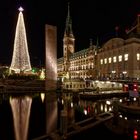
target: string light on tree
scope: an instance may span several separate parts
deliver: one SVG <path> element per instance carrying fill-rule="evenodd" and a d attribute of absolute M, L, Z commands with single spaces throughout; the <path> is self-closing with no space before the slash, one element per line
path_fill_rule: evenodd
<path fill-rule="evenodd" d="M 29 58 L 28 46 L 27 42 L 26 33 L 24 21 L 23 13 L 22 13 L 24 9 L 21 7 L 18 8 L 19 12 L 17 24 L 16 29 L 15 35 L 14 46 L 13 54 L 10 70 L 12 70 L 16 73 L 24 72 L 29 71 L 31 71 L 30 56 Z"/>

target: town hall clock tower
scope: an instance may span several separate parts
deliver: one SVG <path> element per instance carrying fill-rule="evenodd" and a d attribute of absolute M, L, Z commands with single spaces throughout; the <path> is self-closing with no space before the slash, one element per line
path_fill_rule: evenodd
<path fill-rule="evenodd" d="M 69 73 L 70 61 L 70 57 L 75 51 L 75 40 L 72 30 L 72 21 L 70 17 L 70 12 L 69 3 L 68 5 L 68 14 L 66 20 L 66 25 L 64 34 L 63 43 L 63 49 L 64 65 L 64 71 L 66 75 L 67 73 L 67 78 L 71 77 L 70 76 Z"/>

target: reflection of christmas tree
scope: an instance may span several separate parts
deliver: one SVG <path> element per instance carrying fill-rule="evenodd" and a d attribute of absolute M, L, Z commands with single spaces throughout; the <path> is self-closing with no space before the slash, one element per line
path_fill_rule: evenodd
<path fill-rule="evenodd" d="M 19 10 L 18 20 L 17 22 L 16 31 L 14 43 L 14 47 L 12 60 L 10 69 L 15 71 L 17 73 L 28 71 L 30 71 L 31 70 L 30 59 L 28 51 L 28 48 L 26 36 L 26 32 L 24 22 L 23 13 L 22 15 L 23 8 L 20 7 Z"/>

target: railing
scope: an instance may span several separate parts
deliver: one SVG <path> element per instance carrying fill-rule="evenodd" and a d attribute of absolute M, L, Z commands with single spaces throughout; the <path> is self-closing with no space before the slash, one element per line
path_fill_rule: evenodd
<path fill-rule="evenodd" d="M 58 131 L 55 132 L 49 135 L 44 135 L 37 138 L 31 139 L 34 140 L 62 140 L 67 138 L 71 136 L 86 130 L 95 126 L 106 121 L 111 119 L 112 117 L 113 119 L 113 113 L 107 112 L 103 113 L 102 113 L 98 115 L 87 119 L 80 122 L 75 123 L 69 126 L 68 125 L 67 132 L 67 133 L 63 135 L 64 134 L 62 134 Z"/>

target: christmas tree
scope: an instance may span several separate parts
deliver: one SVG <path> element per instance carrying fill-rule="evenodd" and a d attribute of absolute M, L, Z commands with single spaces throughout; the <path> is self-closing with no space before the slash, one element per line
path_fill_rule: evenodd
<path fill-rule="evenodd" d="M 21 7 L 20 6 L 19 11 L 18 19 L 17 23 L 15 36 L 14 45 L 13 55 L 11 64 L 10 69 L 11 71 L 12 69 L 15 73 L 19 73 L 24 72 L 24 73 L 31 70 L 30 57 L 29 58 L 28 46 L 27 42 L 26 33 L 25 27 L 23 14 L 22 11 L 23 13 L 23 8 Z"/>

